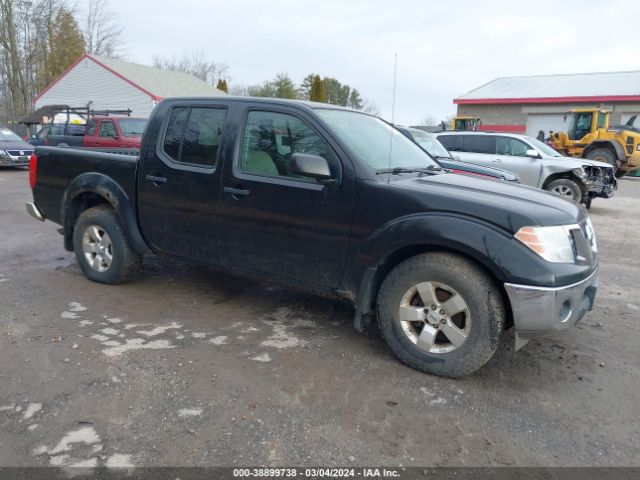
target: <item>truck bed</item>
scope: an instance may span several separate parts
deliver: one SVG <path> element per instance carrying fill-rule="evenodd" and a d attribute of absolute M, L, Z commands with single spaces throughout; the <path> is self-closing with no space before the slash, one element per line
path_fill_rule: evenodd
<path fill-rule="evenodd" d="M 138 157 L 130 154 L 120 153 L 109 153 L 92 149 L 87 149 L 60 147 L 37 147 L 35 151 L 38 161 L 37 175 L 38 181 L 33 193 L 36 202 L 45 217 L 57 223 L 61 222 L 61 208 L 63 204 L 63 199 L 70 185 L 83 181 L 77 177 L 92 172 L 94 179 L 104 174 L 114 180 L 121 186 L 129 200 L 135 206 L 136 178 L 136 172 L 138 164 Z M 95 182 L 89 186 L 95 191 Z"/>

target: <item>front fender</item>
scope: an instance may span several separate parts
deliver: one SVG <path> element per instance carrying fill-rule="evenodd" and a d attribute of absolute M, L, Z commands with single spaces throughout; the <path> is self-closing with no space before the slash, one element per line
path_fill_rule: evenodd
<path fill-rule="evenodd" d="M 593 271 L 593 266 L 547 262 L 515 239 L 511 233 L 485 221 L 456 214 L 430 213 L 421 213 L 400 218 L 382 226 L 365 239 L 360 245 L 349 270 L 350 274 L 344 285 L 345 291 L 357 291 L 355 324 L 357 329 L 367 322 L 362 319 L 373 313 L 379 287 L 387 273 L 398 263 L 413 255 L 429 251 L 442 250 L 456 252 L 469 258 L 481 265 L 500 283 L 509 283 L 551 287 L 556 287 L 581 281 Z"/>
<path fill-rule="evenodd" d="M 420 213 L 399 218 L 383 225 L 361 242 L 349 268 L 344 287 L 346 291 L 357 292 L 355 326 L 361 330 L 364 323 L 363 318 L 372 313 L 380 284 L 388 271 L 398 262 L 418 253 L 430 250 L 445 250 L 456 251 L 479 262 L 502 282 L 507 281 L 500 264 L 499 253 L 512 238 L 507 232 L 489 223 L 455 214 L 431 213 Z"/>
<path fill-rule="evenodd" d="M 77 218 L 75 205 L 84 194 L 95 194 L 111 205 L 122 224 L 132 248 L 141 254 L 149 253 L 150 249 L 142 237 L 138 226 L 134 208 L 133 201 L 116 181 L 103 173 L 89 172 L 77 176 L 68 186 L 64 193 L 61 205 L 61 222 L 64 229 L 65 246 L 68 250 L 72 250 L 72 238 L 74 225 Z"/>
<path fill-rule="evenodd" d="M 512 237 L 509 233 L 487 222 L 455 214 L 431 213 L 418 213 L 396 219 L 380 227 L 360 244 L 353 266 L 355 275 L 369 267 L 381 264 L 394 252 L 415 245 L 424 245 L 452 249 L 475 258 L 498 277 L 502 279 L 501 269 L 496 266 L 495 259 L 504 246 Z"/>

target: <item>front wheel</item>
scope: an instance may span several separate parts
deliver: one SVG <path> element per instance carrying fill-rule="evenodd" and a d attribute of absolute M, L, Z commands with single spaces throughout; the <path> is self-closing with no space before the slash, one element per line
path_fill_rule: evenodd
<path fill-rule="evenodd" d="M 457 255 L 446 253 L 428 253 L 415 256 L 399 264 L 388 274 L 381 287 L 378 298 L 378 323 L 383 336 L 396 356 L 407 365 L 424 372 L 446 377 L 457 378 L 471 373 L 483 366 L 497 350 L 505 319 L 505 310 L 501 294 L 492 278 L 471 262 Z"/>
<path fill-rule="evenodd" d="M 549 183 L 545 188 L 545 190 L 560 196 L 565 199 L 578 203 L 580 203 L 582 199 L 582 191 L 580 186 L 574 181 L 568 178 L 560 178 Z"/>
<path fill-rule="evenodd" d="M 132 249 L 121 225 L 113 209 L 106 206 L 97 206 L 84 211 L 78 218 L 75 225 L 73 235 L 73 244 L 76 257 L 85 276 L 91 280 L 101 283 L 112 284 L 119 284 L 131 279 L 138 273 L 141 263 L 141 256 Z"/>

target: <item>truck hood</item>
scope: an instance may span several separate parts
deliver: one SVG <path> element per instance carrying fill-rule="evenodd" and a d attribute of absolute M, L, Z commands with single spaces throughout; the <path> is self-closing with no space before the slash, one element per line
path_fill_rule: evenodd
<path fill-rule="evenodd" d="M 22 141 L 0 141 L 0 150 L 24 150 L 33 151 L 34 146 L 26 142 Z"/>
<path fill-rule="evenodd" d="M 547 164 L 551 163 L 556 166 L 564 167 L 568 167 L 568 169 L 576 168 L 587 165 L 607 169 L 613 169 L 612 165 L 606 163 L 587 159 L 577 158 L 563 156 L 561 157 L 544 157 L 544 159 L 547 163 Z"/>
<path fill-rule="evenodd" d="M 523 226 L 565 225 L 580 223 L 586 217 L 583 207 L 552 194 L 538 189 L 517 184 L 480 179 L 467 176 L 451 174 L 438 174 L 440 175 L 404 177 L 393 182 L 398 187 L 415 191 L 415 200 L 423 203 L 425 210 L 438 210 L 468 216 L 472 216 L 499 226 L 512 233 L 516 232 Z"/>

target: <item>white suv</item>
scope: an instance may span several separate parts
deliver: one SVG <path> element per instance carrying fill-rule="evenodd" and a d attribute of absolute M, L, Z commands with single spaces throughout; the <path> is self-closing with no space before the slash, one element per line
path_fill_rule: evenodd
<path fill-rule="evenodd" d="M 579 203 L 584 203 L 588 209 L 593 198 L 599 197 L 606 198 L 612 197 L 617 187 L 613 166 L 606 163 L 590 160 L 565 157 L 547 145 L 531 137 L 517 134 L 490 132 L 445 131 L 437 134 L 438 139 L 454 155 L 464 161 L 484 166 L 495 167 L 518 174 L 523 184 L 547 190 Z"/>

